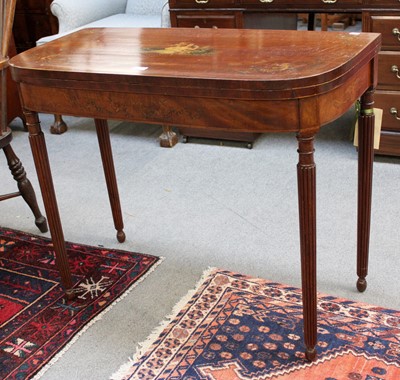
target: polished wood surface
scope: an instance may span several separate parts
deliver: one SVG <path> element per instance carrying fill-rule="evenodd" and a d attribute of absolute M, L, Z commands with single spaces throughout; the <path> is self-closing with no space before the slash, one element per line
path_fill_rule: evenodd
<path fill-rule="evenodd" d="M 23 198 L 35 216 L 35 223 L 41 232 L 47 232 L 47 222 L 45 218 L 41 213 L 38 206 L 34 190 L 26 174 L 24 167 L 11 146 L 12 136 L 12 132 L 8 125 L 15 117 L 23 115 L 16 86 L 12 80 L 8 69 L 9 55 L 15 55 L 15 48 L 11 33 L 13 23 L 16 1 L 14 0 L 8 1 L 0 0 L 0 35 L 1 39 L 0 60 L 0 128 L 0 148 L 4 152 L 10 172 L 17 183 L 18 192 L 9 193 L 0 195 L 0 201 L 5 200 L 19 196 Z"/>
<path fill-rule="evenodd" d="M 145 29 L 95 28 L 80 31 L 19 55 L 12 60 L 14 78 L 19 82 L 35 83 L 35 77 L 49 81 L 79 79 L 77 87 L 83 86 L 85 82 L 100 79 L 114 87 L 134 85 L 137 90 L 143 93 L 151 93 L 198 96 L 207 95 L 226 96 L 244 99 L 268 99 L 307 96 L 323 92 L 344 81 L 348 72 L 375 55 L 379 46 L 379 35 L 371 33 L 323 33 L 319 34 L 305 31 L 294 31 L 226 30 L 166 29 L 162 31 L 154 28 Z M 326 56 L 321 56 L 322 50 Z"/>
<path fill-rule="evenodd" d="M 56 34 L 58 31 L 58 19 L 50 12 L 50 5 L 53 0 L 17 0 L 16 7 L 14 24 L 13 28 L 13 32 L 16 42 L 17 51 L 21 52 L 36 46 L 36 41 L 45 36 Z"/>
<path fill-rule="evenodd" d="M 17 87 L 15 82 L 12 79 L 9 70 L 7 70 L 7 112 L 7 125 L 17 117 L 22 119 L 23 123 L 25 123 L 25 121 L 21 105 Z M 12 57 L 16 55 L 15 45 L 13 39 L 11 39 L 9 50 L 9 56 Z"/>
<path fill-rule="evenodd" d="M 332 13 L 346 11 L 357 12 L 362 10 L 395 9 L 398 7 L 398 0 L 306 0 L 274 0 L 270 1 L 254 0 L 205 0 L 201 1 L 191 0 L 169 0 L 170 8 L 175 9 L 179 8 L 184 9 L 202 9 L 206 8 L 213 9 L 219 9 L 223 8 L 226 10 L 235 9 L 243 11 L 247 10 L 271 11 L 280 10 L 296 12 L 313 11 L 317 12 L 322 11 Z"/>
<path fill-rule="evenodd" d="M 390 155 L 400 156 L 400 76 L 398 70 L 400 66 L 400 9 L 398 6 L 398 12 L 383 12 L 369 11 L 363 13 L 363 30 L 370 32 L 377 32 L 382 34 L 382 50 L 379 55 L 379 66 L 377 90 L 375 96 L 375 107 L 383 110 L 382 128 L 378 153 Z"/>
<path fill-rule="evenodd" d="M 272 21 L 275 29 L 286 29 L 274 23 L 274 17 L 290 16 L 297 13 L 307 12 L 309 30 L 313 30 L 315 26 L 315 15 L 318 14 L 326 18 L 327 14 L 333 13 L 342 17 L 352 16 L 356 14 L 361 15 L 363 32 L 383 33 L 382 54 L 389 53 L 386 57 L 388 61 L 386 67 L 380 66 L 376 96 L 375 107 L 383 110 L 383 117 L 379 148 L 374 153 L 379 154 L 400 156 L 400 82 L 396 72 L 392 70 L 392 66 L 400 67 L 400 41 L 399 37 L 400 23 L 400 4 L 398 0 L 306 0 L 275 0 L 271 1 L 253 0 L 169 0 L 171 23 L 172 27 L 221 28 L 225 27 L 236 28 L 269 28 Z M 262 26 L 255 24 L 255 19 L 262 19 Z M 389 90 L 385 87 L 389 82 L 391 86 Z M 326 27 L 322 21 L 322 30 Z"/>
<path fill-rule="evenodd" d="M 156 29 L 96 29 L 83 30 L 21 54 L 12 60 L 14 79 L 19 82 L 27 109 L 52 113 L 57 106 L 63 114 L 105 118 L 112 112 L 117 119 L 202 127 L 210 127 L 241 131 L 296 131 L 307 129 L 315 130 L 334 119 L 352 105 L 353 100 L 343 98 L 333 107 L 329 96 L 323 96 L 330 91 L 337 91 L 358 70 L 359 81 L 348 89 L 349 95 L 362 93 L 370 80 L 370 71 L 363 64 L 370 61 L 379 47 L 378 36 L 373 34 L 323 33 L 288 31 L 283 35 L 280 31 L 244 30 L 204 30 L 186 29 L 182 39 L 182 30 L 168 29 L 161 32 Z M 107 89 L 82 96 L 77 90 L 92 89 L 96 82 L 107 83 Z M 151 104 L 152 96 L 158 94 L 161 103 L 154 109 Z M 208 112 L 200 112 L 197 97 L 201 97 Z M 131 98 L 138 107 L 123 107 L 127 97 Z M 319 104 L 309 104 L 311 95 L 321 95 L 313 101 Z M 305 117 L 299 126 L 297 109 Z M 232 99 L 230 104 L 219 101 L 220 97 Z M 309 118 L 308 114 L 317 111 L 318 117 Z M 255 119 L 250 110 L 259 111 Z M 299 110 L 298 98 L 304 99 Z M 97 101 L 101 101 L 105 104 L 100 108 Z M 265 103 L 267 99 L 275 102 Z"/>
<path fill-rule="evenodd" d="M 366 286 L 372 179 L 372 148 L 371 130 L 374 118 L 371 106 L 377 75 L 377 57 L 381 40 L 379 34 L 322 33 L 289 31 L 283 34 L 279 31 L 255 30 L 187 29 L 183 33 L 181 29 L 84 29 L 83 30 L 21 54 L 11 60 L 13 77 L 19 84 L 28 125 L 31 145 L 57 257 L 64 263 L 63 283 L 68 292 L 72 293 L 64 240 L 44 137 L 37 113 L 42 112 L 94 117 L 118 241 L 124 241 L 122 216 L 106 119 L 141 121 L 152 123 L 242 132 L 294 132 L 298 140 L 298 185 L 304 316 L 304 330 L 307 360 L 313 360 L 316 354 L 317 332 L 316 287 L 316 184 L 313 140 L 320 127 L 343 114 L 361 96 L 360 137 L 358 253 L 358 287 L 361 292 Z"/>
<path fill-rule="evenodd" d="M 14 38 L 16 42 L 16 50 L 19 53 L 36 46 L 36 42 L 43 37 L 53 35 L 58 33 L 58 19 L 51 13 L 50 6 L 53 0 L 17 0 L 14 20 L 13 31 Z M 51 133 L 56 134 L 61 134 L 67 131 L 68 128 L 61 115 L 54 115 L 55 117 L 54 121 L 50 128 Z"/>

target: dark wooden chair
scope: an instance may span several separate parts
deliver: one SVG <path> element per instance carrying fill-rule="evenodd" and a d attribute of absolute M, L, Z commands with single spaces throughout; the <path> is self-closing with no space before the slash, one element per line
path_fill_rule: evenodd
<path fill-rule="evenodd" d="M 4 153 L 11 173 L 17 182 L 18 192 L 0 195 L 0 201 L 20 196 L 22 196 L 32 211 L 35 217 L 35 223 L 42 233 L 48 231 L 46 218 L 41 213 L 38 206 L 34 190 L 19 159 L 11 147 L 12 136 L 12 132 L 8 125 L 15 117 L 22 117 L 22 111 L 16 86 L 12 80 L 7 69 L 9 53 L 15 51 L 12 45 L 10 50 L 12 24 L 14 16 L 16 0 L 0 0 L 0 31 L 1 45 L 0 68 L 0 80 L 1 84 L 0 93 L 0 109 L 1 113 L 0 128 L 0 148 Z"/>

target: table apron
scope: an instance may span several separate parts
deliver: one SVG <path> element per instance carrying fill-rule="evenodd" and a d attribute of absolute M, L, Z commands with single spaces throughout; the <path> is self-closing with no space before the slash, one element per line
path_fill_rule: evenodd
<path fill-rule="evenodd" d="M 78 89 L 65 87 L 49 87 L 21 82 L 20 87 L 24 108 L 32 111 L 102 119 L 124 120 L 128 121 L 191 127 L 234 131 L 271 132 L 295 132 L 304 131 L 317 132 L 321 126 L 335 119 L 351 107 L 354 99 L 361 96 L 370 85 L 370 70 L 361 70 L 356 82 L 353 77 L 328 93 L 297 99 L 254 100 L 178 96 L 120 92 L 105 90 Z"/>

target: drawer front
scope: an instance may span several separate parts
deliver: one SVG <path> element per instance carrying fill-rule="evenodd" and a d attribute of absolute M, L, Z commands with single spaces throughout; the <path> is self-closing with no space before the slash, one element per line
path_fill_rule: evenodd
<path fill-rule="evenodd" d="M 400 90 L 400 53 L 391 51 L 382 51 L 379 55 L 379 61 L 378 68 L 379 72 L 378 77 L 378 88 L 383 89 L 387 89 Z"/>
<path fill-rule="evenodd" d="M 369 0 L 368 3 L 368 4 L 376 7 L 379 8 L 379 6 L 391 6 L 394 8 L 398 7 L 400 5 L 399 0 Z"/>
<path fill-rule="evenodd" d="M 169 2 L 170 8 L 227 8 L 232 7 L 236 4 L 237 5 L 240 3 L 239 0 L 170 0 Z"/>
<path fill-rule="evenodd" d="M 202 28 L 235 28 L 239 27 L 236 19 L 235 14 L 225 14 L 221 15 L 209 14 L 208 15 L 204 14 L 199 15 L 198 13 L 180 13 L 176 15 L 177 23 L 177 27 L 186 27 L 191 28 L 195 27 Z"/>
<path fill-rule="evenodd" d="M 289 2 L 286 0 L 169 0 L 170 8 L 224 8 L 253 6 L 251 7 L 259 6 L 260 8 L 267 7 L 296 8 L 303 9 L 316 6 L 321 7 L 325 7 L 329 9 L 334 9 L 339 8 L 343 9 L 356 7 L 362 5 L 363 0 L 308 0 L 296 2 Z"/>
<path fill-rule="evenodd" d="M 389 91 L 381 91 L 377 90 L 375 93 L 375 102 L 374 107 L 383 109 L 383 113 L 382 130 L 392 131 L 396 132 L 400 132 L 400 93 Z"/>
<path fill-rule="evenodd" d="M 372 15 L 370 19 L 370 31 L 380 33 L 382 34 L 382 50 L 400 50 L 400 13 L 399 16 L 390 16 L 376 15 Z"/>
<path fill-rule="evenodd" d="M 362 4 L 362 0 L 309 0 L 299 1 L 298 3 L 294 2 L 290 2 L 283 0 L 241 0 L 241 5 L 253 5 L 257 4 L 261 6 L 272 6 L 270 7 L 283 6 L 288 7 L 289 4 L 291 8 L 298 8 L 303 9 L 312 6 L 319 6 L 321 10 L 323 7 L 332 8 L 351 8 Z"/>

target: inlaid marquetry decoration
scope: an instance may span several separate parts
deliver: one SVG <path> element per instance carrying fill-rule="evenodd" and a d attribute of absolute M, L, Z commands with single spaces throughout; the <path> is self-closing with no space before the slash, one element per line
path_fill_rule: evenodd
<path fill-rule="evenodd" d="M 154 47 L 144 48 L 142 52 L 154 53 L 168 55 L 209 55 L 213 53 L 213 49 L 207 46 L 202 47 L 192 43 L 181 42 L 181 43 L 176 44 L 166 47 Z"/>

